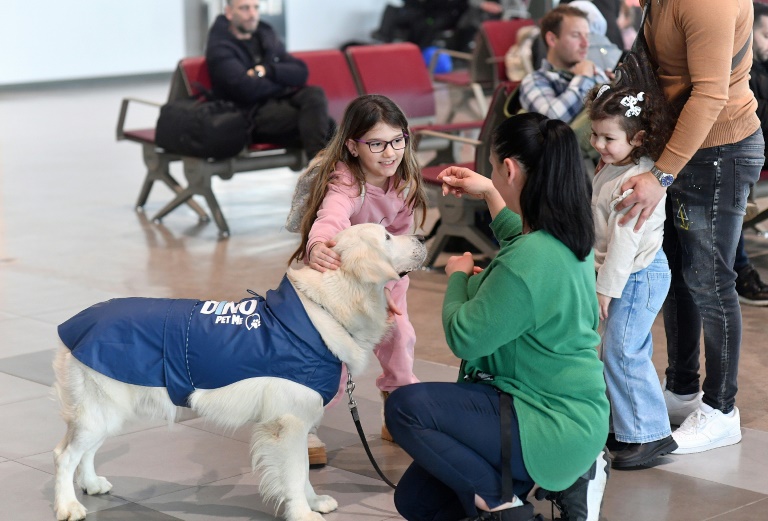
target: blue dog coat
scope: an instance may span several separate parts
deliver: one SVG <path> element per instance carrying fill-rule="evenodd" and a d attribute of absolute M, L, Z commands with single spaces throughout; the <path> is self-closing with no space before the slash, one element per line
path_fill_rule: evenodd
<path fill-rule="evenodd" d="M 268 291 L 266 299 L 258 295 L 238 302 L 150 298 L 122 298 L 100 303 L 82 311 L 59 326 L 58 331 L 61 339 L 79 361 L 100 373 L 122 382 L 143 386 L 166 388 L 173 403 L 179 406 L 188 406 L 188 397 L 196 389 L 216 389 L 251 377 L 279 377 L 307 386 L 320 394 L 325 405 L 334 397 L 338 389 L 341 375 L 341 362 L 328 349 L 307 315 L 292 284 L 284 277 L 278 289 Z"/>

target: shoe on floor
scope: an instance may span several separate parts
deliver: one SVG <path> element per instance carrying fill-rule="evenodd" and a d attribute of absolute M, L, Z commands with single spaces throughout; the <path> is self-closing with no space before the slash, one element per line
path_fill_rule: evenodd
<path fill-rule="evenodd" d="M 310 468 L 323 468 L 327 463 L 326 444 L 320 440 L 316 433 L 316 429 L 314 429 L 309 432 L 307 441 L 308 443 L 308 450 L 309 464 Z"/>
<path fill-rule="evenodd" d="M 560 521 L 598 521 L 601 505 L 611 466 L 611 462 L 607 449 L 603 449 L 600 453 L 588 472 L 584 475 L 578 478 L 576 482 L 565 490 L 560 492 L 553 492 L 540 488 L 535 491 L 536 500 L 549 500 L 560 511 Z"/>
<path fill-rule="evenodd" d="M 475 516 L 464 518 L 460 521 L 544 521 L 544 517 L 539 514 L 534 514 L 534 509 L 532 504 L 525 501 L 522 505 L 504 510 L 493 512 L 482 512 Z"/>
<path fill-rule="evenodd" d="M 677 444 L 671 435 L 662 439 L 650 442 L 642 443 L 628 443 L 626 447 L 619 451 L 613 452 L 612 468 L 619 469 L 623 469 L 636 467 L 648 464 L 653 460 L 661 456 L 668 454 L 677 449 Z"/>
<path fill-rule="evenodd" d="M 768 286 L 761 281 L 759 274 L 751 264 L 737 271 L 736 290 L 738 294 L 738 298 L 741 303 L 754 306 L 768 306 Z"/>
<path fill-rule="evenodd" d="M 615 436 L 615 433 L 612 432 L 608 434 L 606 442 L 606 446 L 611 453 L 611 454 L 615 454 L 620 451 L 628 447 L 629 443 L 625 442 L 618 441 Z"/>
<path fill-rule="evenodd" d="M 385 391 L 379 391 L 382 399 L 382 416 L 381 439 L 394 443 L 394 440 L 387 428 L 384 418 L 384 412 L 383 406 L 390 393 L 391 392 Z"/>
<path fill-rule="evenodd" d="M 709 450 L 739 443 L 742 437 L 740 426 L 740 416 L 738 408 L 734 407 L 733 415 L 729 417 L 717 409 L 707 412 L 697 408 L 672 435 L 678 447 L 672 454 L 686 454 L 703 452 Z"/>
<path fill-rule="evenodd" d="M 699 409 L 703 393 L 700 391 L 694 398 L 686 400 L 674 393 L 666 387 L 666 377 L 662 383 L 663 393 L 671 425 L 681 425 L 692 412 Z"/>

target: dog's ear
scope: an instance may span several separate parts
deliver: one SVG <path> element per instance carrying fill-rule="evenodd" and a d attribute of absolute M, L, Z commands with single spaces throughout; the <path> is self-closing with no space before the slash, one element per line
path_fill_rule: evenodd
<path fill-rule="evenodd" d="M 363 239 L 353 244 L 346 244 L 345 247 L 337 250 L 341 257 L 341 267 L 347 274 L 367 283 L 385 283 L 391 280 L 399 280 L 399 275 L 390 262 L 387 255 L 378 244 L 373 244 Z"/>

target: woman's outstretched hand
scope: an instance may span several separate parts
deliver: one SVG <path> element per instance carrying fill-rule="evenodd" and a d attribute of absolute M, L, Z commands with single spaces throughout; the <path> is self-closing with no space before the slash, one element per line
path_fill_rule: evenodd
<path fill-rule="evenodd" d="M 469 169 L 455 166 L 451 166 L 440 173 L 436 178 L 442 182 L 442 191 L 443 195 L 453 194 L 454 196 L 459 197 L 466 194 L 479 199 L 486 199 L 488 194 L 495 190 L 490 179 L 480 174 Z"/>

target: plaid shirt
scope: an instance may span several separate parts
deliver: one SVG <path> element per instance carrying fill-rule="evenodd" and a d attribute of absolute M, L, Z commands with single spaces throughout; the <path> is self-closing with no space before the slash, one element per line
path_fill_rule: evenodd
<path fill-rule="evenodd" d="M 545 115 L 551 119 L 559 119 L 569 124 L 583 109 L 585 97 L 589 90 L 599 83 L 608 83 L 608 78 L 602 70 L 595 68 L 596 74 L 592 77 L 576 75 L 564 70 L 555 70 L 549 62 L 543 59 L 541 68 L 526 76 L 522 81 L 520 87 L 520 99 L 523 109 Z"/>

